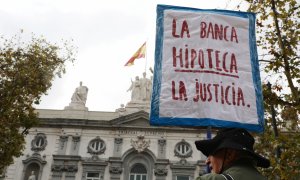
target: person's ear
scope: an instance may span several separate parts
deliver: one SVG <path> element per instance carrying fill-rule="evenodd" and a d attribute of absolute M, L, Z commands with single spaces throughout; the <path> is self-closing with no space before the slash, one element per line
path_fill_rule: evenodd
<path fill-rule="evenodd" d="M 233 161 L 237 159 L 238 153 L 236 150 L 232 149 L 228 149 L 227 152 L 227 158 L 226 159 L 227 163 L 231 163 Z"/>

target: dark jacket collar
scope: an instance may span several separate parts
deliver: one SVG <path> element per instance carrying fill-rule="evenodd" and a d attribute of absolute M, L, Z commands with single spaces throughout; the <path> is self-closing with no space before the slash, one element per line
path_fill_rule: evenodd
<path fill-rule="evenodd" d="M 231 167 L 240 166 L 252 168 L 255 168 L 255 164 L 256 164 L 254 159 L 250 158 L 241 158 L 233 162 L 229 165 L 225 167 L 224 168 L 222 172 L 222 173 L 231 168 Z"/>

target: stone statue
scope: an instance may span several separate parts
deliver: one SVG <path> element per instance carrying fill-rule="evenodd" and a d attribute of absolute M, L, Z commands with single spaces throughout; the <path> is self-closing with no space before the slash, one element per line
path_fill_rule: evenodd
<path fill-rule="evenodd" d="M 127 91 L 132 91 L 131 98 L 131 102 L 137 102 L 137 103 L 145 101 L 150 101 L 152 89 L 152 80 L 146 78 L 146 72 L 143 73 L 143 78 L 139 79 L 139 78 L 137 75 L 135 81 L 131 81 L 132 83 L 130 87 Z"/>
<path fill-rule="evenodd" d="M 141 80 L 141 87 L 140 85 L 141 89 L 141 100 L 145 101 L 147 97 L 147 87 L 148 79 L 146 77 L 146 72 L 143 73 L 143 78 Z"/>
<path fill-rule="evenodd" d="M 71 101 L 75 103 L 83 103 L 81 104 L 85 105 L 87 98 L 88 88 L 86 86 L 82 86 L 82 82 L 80 82 L 80 86 L 75 89 L 75 91 L 72 96 Z"/>
<path fill-rule="evenodd" d="M 36 180 L 36 175 L 35 177 L 34 171 L 32 171 L 30 177 L 29 175 L 28 180 Z"/>
<path fill-rule="evenodd" d="M 127 91 L 132 91 L 131 96 L 131 101 L 139 101 L 141 98 L 140 99 L 141 95 L 141 86 L 140 81 L 138 76 L 136 76 L 135 81 L 132 81 L 131 79 L 131 85 Z"/>
<path fill-rule="evenodd" d="M 139 76 L 136 76 L 135 81 L 132 81 L 131 79 L 131 85 L 127 91 L 131 91 L 131 101 L 128 102 L 125 108 L 126 110 L 126 114 L 128 114 L 130 112 L 134 112 L 138 111 L 143 110 L 148 112 L 150 110 L 150 106 L 152 87 L 152 76 L 151 79 L 150 79 L 146 77 L 146 72 L 144 72 L 142 78 L 139 78 Z"/>
<path fill-rule="evenodd" d="M 71 103 L 69 103 L 69 106 L 66 106 L 65 109 L 70 110 L 88 110 L 87 106 L 86 108 L 85 106 L 87 98 L 88 90 L 89 89 L 85 86 L 82 86 L 82 82 L 80 82 L 80 86 L 76 88 L 71 98 Z"/>
<path fill-rule="evenodd" d="M 147 87 L 148 85 L 148 94 L 147 98 L 149 99 L 146 99 L 150 101 L 152 96 L 152 92 L 153 80 L 153 76 L 151 76 L 149 81 L 148 82 Z"/>
<path fill-rule="evenodd" d="M 141 81 L 141 100 L 146 101 L 150 101 L 151 94 L 152 88 L 152 81 L 150 79 L 146 78 L 146 72 L 143 73 L 143 78 L 139 81 Z"/>
<path fill-rule="evenodd" d="M 124 104 L 122 104 L 121 103 L 120 108 L 116 109 L 116 112 L 120 113 L 119 114 L 119 116 L 122 116 L 126 114 L 126 109 Z"/>

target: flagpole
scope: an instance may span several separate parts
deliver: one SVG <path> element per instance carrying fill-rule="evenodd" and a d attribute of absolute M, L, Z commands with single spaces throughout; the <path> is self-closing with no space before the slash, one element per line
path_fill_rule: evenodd
<path fill-rule="evenodd" d="M 146 73 L 147 63 L 147 42 L 146 40 L 145 49 L 145 68 L 144 72 Z"/>
<path fill-rule="evenodd" d="M 207 129 L 207 134 L 206 139 L 209 140 L 211 139 L 211 126 L 208 126 Z M 210 173 L 211 171 L 209 165 L 206 165 L 206 173 Z"/>

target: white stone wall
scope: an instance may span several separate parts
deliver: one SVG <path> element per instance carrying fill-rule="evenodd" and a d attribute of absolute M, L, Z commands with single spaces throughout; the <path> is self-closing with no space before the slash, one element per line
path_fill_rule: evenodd
<path fill-rule="evenodd" d="M 45 150 L 41 152 L 41 155 L 47 157 L 44 159 L 48 162 L 44 167 L 42 179 L 51 179 L 51 175 L 52 155 L 57 153 L 59 146 L 59 136 L 61 135 L 62 129 L 58 128 L 38 128 L 32 130 L 28 136 L 27 134 L 26 141 L 27 143 L 24 151 L 24 155 L 16 159 L 15 163 L 8 168 L 7 175 L 7 180 L 14 180 L 21 179 L 23 170 L 23 165 L 22 160 L 26 159 L 27 154 L 32 156 L 33 152 L 31 149 L 31 142 L 35 135 L 39 132 L 45 133 L 47 137 L 48 144 Z M 90 141 L 98 136 L 106 143 L 106 151 L 98 157 L 108 160 L 108 158 L 113 156 L 114 140 L 116 132 L 109 130 L 93 130 L 71 129 L 64 128 L 64 133 L 69 136 L 69 140 L 67 146 L 66 155 L 70 155 L 71 149 L 71 141 L 72 143 L 71 135 L 75 135 L 77 133 L 81 135 L 79 153 L 80 157 L 91 157 L 91 154 L 87 153 L 87 146 Z M 194 141 L 200 139 L 199 135 L 195 134 L 181 133 L 165 133 L 166 145 L 166 159 L 168 159 L 172 162 L 178 161 L 181 159 L 175 156 L 174 151 L 175 145 L 183 139 L 187 141 L 191 145 L 193 152 L 192 157 L 187 158 L 187 161 L 191 162 L 195 162 L 199 160 L 204 158 L 194 145 Z M 148 148 L 157 158 L 158 152 L 158 140 L 162 137 L 158 135 L 145 135 L 145 140 L 150 140 L 150 147 Z M 123 138 L 122 155 L 132 148 L 131 143 L 131 139 L 135 140 L 138 137 L 135 135 L 125 134 L 121 136 Z M 81 180 L 82 168 L 80 165 L 75 179 Z M 109 171 L 107 166 L 105 173 L 107 179 L 109 179 Z M 167 178 L 171 180 L 171 173 L 168 173 Z M 131 130 L 135 132 L 135 129 Z"/>
<path fill-rule="evenodd" d="M 179 162 L 180 158 L 175 156 L 174 151 L 175 145 L 183 139 L 191 145 L 193 151 L 192 156 L 185 159 L 189 162 L 195 163 L 199 160 L 203 160 L 206 158 L 195 148 L 194 141 L 206 138 L 206 134 L 194 133 L 190 133 L 189 130 L 181 130 L 178 132 L 174 132 L 169 129 L 162 131 L 155 128 L 142 129 L 145 127 L 127 128 L 121 128 L 114 130 L 111 128 L 95 128 L 91 129 L 83 128 L 50 128 L 52 127 L 44 128 L 40 127 L 31 129 L 29 134 L 26 137 L 26 144 L 23 156 L 16 158 L 14 163 L 7 169 L 6 180 L 21 180 L 23 174 L 24 166 L 22 161 L 34 153 L 31 149 L 31 141 L 33 140 L 37 133 L 44 133 L 47 137 L 47 145 L 45 150 L 40 152 L 41 156 L 44 157 L 47 162 L 43 169 L 42 180 L 50 180 L 52 177 L 51 165 L 53 164 L 53 154 L 57 154 L 58 150 L 60 147 L 60 136 L 64 134 L 69 136 L 66 151 L 66 155 L 71 155 L 72 136 L 80 135 L 80 145 L 78 155 L 84 158 L 89 158 L 93 156 L 87 152 L 88 143 L 98 136 L 106 143 L 106 149 L 104 153 L 98 156 L 100 158 L 106 160 L 114 156 L 114 139 L 118 137 L 123 138 L 121 156 L 132 149 L 131 140 L 136 140 L 138 135 L 143 135 L 146 141 L 150 140 L 150 147 L 148 148 L 157 158 L 158 154 L 158 139 L 162 138 L 166 139 L 166 159 L 169 159 L 170 163 Z M 46 112 L 45 112 L 43 117 L 52 118 L 57 116 L 62 117 L 62 111 Z M 76 180 L 81 180 L 83 170 L 82 167 L 82 162 L 79 162 L 78 169 L 76 176 Z M 108 164 L 105 170 L 105 180 L 110 180 L 109 164 Z M 172 180 L 172 174 L 169 164 L 167 167 L 169 171 L 168 175 L 166 176 L 166 180 Z M 115 115 L 111 113 L 102 113 L 107 119 L 114 118 Z M 98 117 L 100 113 L 90 113 L 92 118 Z M 199 171 L 199 166 L 194 174 L 196 178 Z M 120 179 L 123 180 L 123 172 Z M 86 113 L 84 117 L 89 117 Z M 156 178 L 153 174 L 153 180 Z"/>

